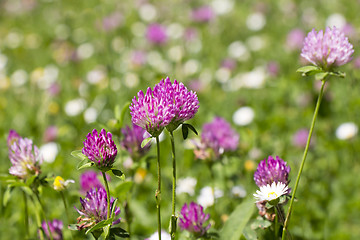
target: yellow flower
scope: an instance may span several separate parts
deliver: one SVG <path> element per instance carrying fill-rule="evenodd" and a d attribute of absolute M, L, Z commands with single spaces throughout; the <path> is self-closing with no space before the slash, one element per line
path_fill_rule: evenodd
<path fill-rule="evenodd" d="M 61 176 L 57 176 L 54 181 L 53 186 L 56 191 L 61 191 L 65 189 L 66 189 L 66 188 L 69 183 L 73 183 L 76 181 L 72 180 L 67 180 L 65 181 Z"/>

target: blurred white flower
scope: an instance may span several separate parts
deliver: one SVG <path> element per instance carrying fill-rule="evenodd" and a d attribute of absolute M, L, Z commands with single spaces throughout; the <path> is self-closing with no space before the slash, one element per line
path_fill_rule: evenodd
<path fill-rule="evenodd" d="M 139 10 L 139 14 L 141 19 L 148 22 L 154 20 L 156 18 L 157 12 L 156 8 L 153 5 L 149 4 L 142 4 Z"/>
<path fill-rule="evenodd" d="M 194 74 L 198 72 L 200 68 L 200 64 L 198 60 L 192 59 L 188 60 L 184 65 L 184 72 L 186 75 L 190 75 Z"/>
<path fill-rule="evenodd" d="M 6 65 L 8 60 L 6 55 L 4 55 L 0 53 L 0 71 L 4 69 Z"/>
<path fill-rule="evenodd" d="M 242 186 L 236 186 L 232 187 L 231 191 L 232 195 L 236 197 L 243 198 L 247 195 L 247 193 L 244 187 Z"/>
<path fill-rule="evenodd" d="M 213 0 L 211 4 L 212 7 L 216 14 L 220 15 L 225 14 L 229 12 L 233 9 L 234 2 L 231 0 Z"/>
<path fill-rule="evenodd" d="M 351 122 L 347 122 L 342 124 L 337 128 L 336 132 L 336 136 L 338 139 L 345 140 L 353 138 L 358 132 L 358 127 L 355 123 Z"/>
<path fill-rule="evenodd" d="M 85 59 L 89 58 L 93 55 L 94 51 L 94 46 L 90 43 L 86 43 L 82 44 L 78 47 L 76 51 L 77 55 L 80 59 Z"/>
<path fill-rule="evenodd" d="M 10 48 L 15 49 L 13 48 L 18 48 L 21 44 L 23 40 L 23 35 L 19 34 L 21 33 L 14 32 L 10 32 L 5 38 L 4 41 L 6 45 Z"/>
<path fill-rule="evenodd" d="M 240 41 L 236 41 L 232 43 L 231 43 L 228 48 L 228 52 L 229 56 L 236 59 L 240 61 L 246 61 L 250 56 L 249 52 L 246 46 Z"/>
<path fill-rule="evenodd" d="M 215 188 L 215 192 L 213 195 L 213 191 L 211 187 L 210 186 L 206 186 L 200 190 L 200 194 L 197 199 L 197 202 L 205 208 L 206 208 L 213 205 L 214 203 L 214 196 L 215 194 L 215 198 L 219 198 L 223 196 L 223 191 L 219 189 Z"/>
<path fill-rule="evenodd" d="M 243 73 L 241 73 L 235 76 L 232 82 L 232 90 L 236 90 L 243 87 L 256 89 L 260 88 L 264 85 L 266 78 L 266 72 L 264 68 L 265 67 L 256 67 L 255 69 L 249 72 Z"/>
<path fill-rule="evenodd" d="M 187 193 L 191 196 L 193 196 L 195 193 L 195 189 L 197 182 L 198 181 L 194 178 L 190 177 L 186 177 L 186 178 L 179 179 L 177 180 L 176 193 L 179 194 L 183 193 Z"/>
<path fill-rule="evenodd" d="M 254 51 L 258 51 L 262 49 L 265 45 L 265 43 L 263 38 L 259 36 L 252 36 L 247 39 L 246 43 L 249 47 L 250 50 Z"/>
<path fill-rule="evenodd" d="M 334 26 L 339 29 L 343 29 L 343 28 L 346 24 L 346 20 L 344 16 L 338 13 L 334 13 L 327 18 L 326 22 L 326 26 L 333 28 Z"/>
<path fill-rule="evenodd" d="M 86 104 L 87 105 L 85 100 L 81 98 L 77 98 L 69 101 L 65 104 L 65 109 L 64 107 L 65 113 L 69 116 L 75 116 L 80 114 L 86 108 Z"/>
<path fill-rule="evenodd" d="M 25 84 L 28 79 L 28 75 L 26 71 L 22 69 L 18 69 L 20 70 L 16 70 L 11 76 L 11 84 L 16 87 L 23 86 L 21 85 Z"/>
<path fill-rule="evenodd" d="M 97 118 L 98 114 L 98 112 L 95 108 L 91 107 L 89 107 L 89 108 L 85 110 L 84 114 L 84 118 L 85 122 L 89 124 L 95 122 Z"/>
<path fill-rule="evenodd" d="M 169 57 L 172 61 L 177 62 L 181 60 L 184 54 L 183 52 L 183 48 L 180 46 L 174 46 L 169 49 L 168 54 Z"/>
<path fill-rule="evenodd" d="M 249 29 L 253 31 L 258 31 L 262 29 L 265 25 L 266 23 L 266 19 L 264 15 L 262 13 L 258 12 L 256 13 L 254 13 L 248 16 L 246 21 L 246 25 L 248 28 Z"/>
<path fill-rule="evenodd" d="M 173 23 L 169 25 L 166 30 L 167 31 L 167 35 L 171 38 L 176 39 L 178 39 L 183 36 L 184 32 L 184 28 L 181 24 L 177 23 Z"/>
<path fill-rule="evenodd" d="M 98 83 L 107 77 L 106 71 L 104 66 L 97 66 L 96 68 L 92 70 L 87 73 L 87 81 L 91 84 L 96 84 Z"/>
<path fill-rule="evenodd" d="M 231 75 L 231 71 L 229 69 L 225 68 L 221 68 L 219 69 L 215 72 L 215 74 L 216 80 L 221 83 L 226 83 L 229 79 Z"/>
<path fill-rule="evenodd" d="M 163 230 L 161 232 L 161 239 L 164 240 L 171 240 L 171 238 L 170 234 Z M 156 240 L 160 239 L 158 237 L 158 232 L 155 232 L 155 233 L 150 236 L 151 237 L 144 239 L 147 240 Z"/>
<path fill-rule="evenodd" d="M 130 72 L 128 73 L 126 73 L 124 81 L 124 85 L 128 87 L 128 88 L 132 88 L 136 87 L 139 83 L 139 80 L 138 75 L 135 74 Z"/>
<path fill-rule="evenodd" d="M 246 106 L 240 108 L 234 112 L 232 119 L 235 124 L 240 126 L 244 126 L 250 124 L 253 120 L 255 116 L 254 110 L 250 107 Z"/>
<path fill-rule="evenodd" d="M 50 142 L 41 146 L 39 150 L 45 162 L 51 163 L 54 162 L 55 159 L 58 154 L 59 151 L 58 146 L 55 142 Z"/>

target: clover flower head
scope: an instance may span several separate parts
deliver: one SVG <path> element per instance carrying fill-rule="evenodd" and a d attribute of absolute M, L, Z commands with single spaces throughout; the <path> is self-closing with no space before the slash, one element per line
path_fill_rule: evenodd
<path fill-rule="evenodd" d="M 63 236 L 62 231 L 63 227 L 63 223 L 61 220 L 55 219 L 52 221 L 48 221 L 49 228 L 52 236 L 53 238 L 53 240 L 63 240 Z M 46 239 L 51 239 L 50 236 L 47 225 L 45 221 L 43 221 L 41 225 L 41 227 L 43 230 L 46 236 Z"/>
<path fill-rule="evenodd" d="M 254 180 L 257 186 L 260 187 L 272 184 L 274 182 L 279 183 L 277 182 L 281 182 L 287 185 L 288 185 L 289 181 L 288 179 L 291 168 L 289 166 L 288 167 L 286 162 L 281 159 L 277 156 L 276 155 L 276 159 L 269 155 L 268 159 L 265 159 L 260 162 L 255 173 L 254 174 Z"/>
<path fill-rule="evenodd" d="M 109 131 L 108 134 L 103 128 L 99 135 L 95 128 L 92 132 L 88 134 L 84 142 L 83 141 L 84 146 L 81 152 L 88 157 L 91 161 L 95 163 L 97 167 L 101 170 L 105 170 L 111 168 L 115 160 L 117 153 L 117 147 L 112 139 L 112 135 Z"/>
<path fill-rule="evenodd" d="M 104 188 L 104 187 L 99 180 L 97 176 L 98 176 L 98 172 L 91 170 L 89 170 L 81 174 L 80 179 L 81 192 L 85 193 L 89 191 L 93 188 Z"/>
<path fill-rule="evenodd" d="M 317 33 L 314 28 L 307 36 L 304 40 L 304 47 L 303 45 L 301 56 L 311 63 L 326 70 L 339 66 L 343 65 L 349 62 L 352 58 L 351 56 L 354 52 L 353 45 L 349 43 L 348 39 L 340 30 L 335 27 L 331 28 L 327 27 L 325 31 L 321 30 Z"/>
<path fill-rule="evenodd" d="M 25 179 L 30 176 L 40 174 L 40 166 L 43 160 L 40 153 L 38 148 L 33 144 L 32 140 L 25 138 L 20 137 L 14 130 L 11 130 L 7 139 L 9 156 L 12 165 L 9 170 L 9 173 L 22 179 Z"/>
<path fill-rule="evenodd" d="M 204 236 L 211 225 L 209 224 L 205 226 L 205 222 L 209 219 L 210 215 L 203 212 L 203 207 L 195 202 L 192 202 L 188 205 L 186 202 L 183 206 L 181 210 L 181 215 L 179 218 L 179 225 L 182 230 L 186 230 L 194 234 L 198 237 Z"/>
<path fill-rule="evenodd" d="M 132 123 L 132 127 L 127 126 L 121 130 L 123 137 L 122 141 L 120 143 L 123 148 L 127 150 L 133 160 L 137 159 L 143 156 L 149 151 L 151 146 L 150 142 L 147 144 L 142 148 L 141 145 L 142 141 L 147 138 L 150 137 L 149 133 L 144 129 Z"/>
<path fill-rule="evenodd" d="M 199 149 L 205 149 L 209 148 L 213 150 L 216 159 L 220 157 L 224 152 L 234 151 L 237 149 L 239 142 L 239 136 L 237 132 L 233 129 L 232 129 L 230 124 L 224 119 L 220 117 L 215 117 L 213 121 L 209 123 L 203 125 L 201 137 L 201 143 Z"/>
<path fill-rule="evenodd" d="M 155 24 L 150 24 L 147 29 L 146 36 L 147 40 L 152 43 L 154 44 L 161 45 L 166 43 L 168 38 L 167 36 L 165 27 L 160 24 L 154 23 Z"/>
<path fill-rule="evenodd" d="M 102 221 L 107 219 L 107 194 L 105 188 L 93 188 L 87 192 L 85 199 L 80 198 L 80 202 L 82 207 L 80 210 L 76 208 L 76 209 L 80 215 L 77 220 L 77 226 L 78 230 L 80 230 L 91 227 Z M 120 209 L 117 207 L 115 207 L 114 214 L 116 216 L 120 214 Z M 120 222 L 120 218 L 116 219 L 118 220 L 113 221 L 113 225 L 114 225 Z M 114 201 L 112 197 L 109 204 L 113 205 Z"/>

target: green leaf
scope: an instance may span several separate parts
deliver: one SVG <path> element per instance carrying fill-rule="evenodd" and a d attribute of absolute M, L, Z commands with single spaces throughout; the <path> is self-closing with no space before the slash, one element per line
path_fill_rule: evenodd
<path fill-rule="evenodd" d="M 7 190 L 6 188 L 4 195 L 3 196 L 3 206 L 5 207 L 10 199 L 12 192 L 13 188 L 9 186 L 7 186 Z"/>
<path fill-rule="evenodd" d="M 315 79 L 318 80 L 324 80 L 329 74 L 329 72 L 319 72 L 321 73 L 316 73 L 315 75 Z"/>
<path fill-rule="evenodd" d="M 68 229 L 75 231 L 78 231 L 77 225 L 75 224 L 69 224 L 68 227 Z"/>
<path fill-rule="evenodd" d="M 109 224 L 104 227 L 103 228 L 104 233 L 105 235 L 105 239 L 107 239 L 109 235 L 110 231 L 109 230 L 111 226 L 111 224 Z"/>
<path fill-rule="evenodd" d="M 82 161 L 77 165 L 77 170 L 84 169 L 82 168 L 87 168 L 92 166 L 95 164 L 92 162 L 90 162 L 86 159 Z"/>
<path fill-rule="evenodd" d="M 107 225 L 110 224 L 112 224 L 113 220 L 113 218 L 108 218 L 110 219 L 104 220 L 98 223 L 92 227 L 88 229 L 85 233 L 86 234 L 90 233 L 96 230 L 101 229 Z"/>
<path fill-rule="evenodd" d="M 206 239 L 219 239 L 220 237 L 218 233 L 216 232 L 209 232 L 203 237 Z"/>
<path fill-rule="evenodd" d="M 126 195 L 126 193 L 128 193 L 133 185 L 133 182 L 131 181 L 125 181 L 123 182 L 122 182 L 118 185 L 115 187 L 115 191 L 117 197 L 118 196 Z"/>
<path fill-rule="evenodd" d="M 123 123 L 125 116 L 126 111 L 128 111 L 129 110 L 130 102 L 126 102 L 123 107 L 119 117 L 117 120 L 119 121 L 119 127 L 122 128 L 123 124 Z"/>
<path fill-rule="evenodd" d="M 189 128 L 191 128 L 189 129 L 197 135 L 198 135 L 198 133 L 195 128 L 195 127 L 190 124 L 182 124 L 185 125 Z"/>
<path fill-rule="evenodd" d="M 186 138 L 187 140 L 188 134 L 188 128 L 186 124 L 183 124 L 182 127 L 182 131 L 184 141 Z"/>
<path fill-rule="evenodd" d="M 125 176 L 123 172 L 119 170 L 115 169 L 111 169 L 112 173 L 117 177 L 123 180 L 125 180 Z"/>
<path fill-rule="evenodd" d="M 0 174 L 0 181 L 1 181 L 16 180 L 17 178 L 17 177 L 12 175 L 6 174 Z"/>
<path fill-rule="evenodd" d="M 273 223 L 269 221 L 260 217 L 256 219 L 250 224 L 251 229 L 255 230 L 259 228 L 264 229 L 270 227 L 272 224 Z"/>
<path fill-rule="evenodd" d="M 82 153 L 82 150 L 74 150 L 76 151 L 72 151 L 71 154 L 72 156 L 78 159 L 84 161 L 82 160 L 88 159 L 87 156 Z"/>
<path fill-rule="evenodd" d="M 114 111 L 115 119 L 120 120 L 121 116 L 121 111 L 120 106 L 121 105 L 117 104 L 114 109 Z"/>
<path fill-rule="evenodd" d="M 256 231 L 249 226 L 248 225 L 244 228 L 243 235 L 241 238 L 241 240 L 257 240 L 258 238 Z"/>
<path fill-rule="evenodd" d="M 220 233 L 220 239 L 234 240 L 238 240 L 241 236 L 246 225 L 250 219 L 253 213 L 255 206 L 255 204 L 253 198 L 249 198 L 243 202 L 239 205 L 236 208 L 231 214 L 228 219 L 225 223 Z"/>
<path fill-rule="evenodd" d="M 320 68 L 316 66 L 305 66 L 303 67 L 302 67 L 298 69 L 297 68 L 297 72 L 302 73 L 302 75 L 307 76 L 313 75 L 317 73 L 323 72 L 324 71 Z"/>
<path fill-rule="evenodd" d="M 329 73 L 330 75 L 339 77 L 344 78 L 346 77 L 346 73 L 338 71 L 339 72 L 331 72 Z"/>
<path fill-rule="evenodd" d="M 112 228 L 111 227 L 110 232 L 113 234 L 119 237 L 124 238 L 128 238 L 130 237 L 129 233 L 124 230 L 124 229 L 117 227 L 116 228 Z"/>
<path fill-rule="evenodd" d="M 116 198 L 113 203 L 111 207 L 111 213 L 110 217 L 113 218 L 114 218 L 114 213 L 116 206 L 116 202 L 117 204 L 118 199 Z"/>
<path fill-rule="evenodd" d="M 152 137 L 150 137 L 145 139 L 144 139 L 141 144 L 141 148 L 145 147 L 152 139 Z"/>

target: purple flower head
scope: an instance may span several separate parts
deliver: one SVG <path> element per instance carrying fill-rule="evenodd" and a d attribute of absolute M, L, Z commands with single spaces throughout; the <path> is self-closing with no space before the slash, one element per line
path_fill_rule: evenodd
<path fill-rule="evenodd" d="M 237 149 L 239 142 L 239 135 L 235 130 L 231 128 L 230 124 L 224 119 L 220 117 L 215 117 L 211 123 L 204 124 L 203 127 L 201 137 L 201 143 L 203 146 L 203 148 L 208 148 L 212 149 L 215 155 L 215 158 L 219 158 L 224 152 L 233 151 Z"/>
<path fill-rule="evenodd" d="M 133 160 L 135 160 L 145 155 L 150 149 L 151 145 L 150 143 L 146 144 L 142 149 L 141 145 L 142 141 L 146 138 L 150 137 L 149 133 L 144 129 L 134 124 L 133 123 L 132 128 L 128 126 L 127 126 L 121 130 L 122 133 L 124 137 L 120 144 L 123 148 L 127 150 Z"/>
<path fill-rule="evenodd" d="M 303 30 L 299 29 L 294 29 L 288 33 L 286 43 L 287 47 L 291 50 L 299 50 L 302 48 L 304 39 L 305 38 L 305 34 Z"/>
<path fill-rule="evenodd" d="M 53 238 L 53 240 L 62 240 L 63 238 L 62 232 L 63 226 L 63 222 L 60 220 L 55 219 L 52 221 L 48 221 L 49 228 L 52 236 Z M 46 239 L 50 239 L 50 236 L 47 225 L 45 221 L 43 221 L 41 225 L 41 227 L 43 230 L 46 236 Z"/>
<path fill-rule="evenodd" d="M 193 21 L 198 22 L 208 22 L 212 20 L 215 16 L 215 14 L 213 10 L 210 6 L 202 6 L 202 7 L 195 9 L 192 12 L 192 17 Z"/>
<path fill-rule="evenodd" d="M 49 126 L 45 131 L 43 137 L 43 141 L 45 142 L 49 142 L 53 141 L 57 138 L 58 132 L 58 128 L 55 126 Z"/>
<path fill-rule="evenodd" d="M 305 147 L 307 142 L 309 131 L 306 129 L 300 129 L 294 134 L 292 140 L 292 144 L 297 147 Z M 315 138 L 312 138 L 310 142 L 310 146 L 314 145 L 313 144 L 313 139 Z"/>
<path fill-rule="evenodd" d="M 154 90 L 148 87 L 146 94 L 141 91 L 137 93 L 138 99 L 134 97 L 130 106 L 131 113 L 132 119 L 132 123 L 141 127 L 145 129 L 153 136 L 159 136 L 165 126 L 167 126 L 175 116 L 169 96 L 166 94 L 165 90 L 161 88 L 157 85 L 155 85 Z"/>
<path fill-rule="evenodd" d="M 9 153 L 9 157 L 12 164 L 9 170 L 9 173 L 22 179 L 26 179 L 28 177 L 32 175 L 36 175 L 40 174 L 40 166 L 43 160 L 41 156 L 38 148 L 33 144 L 32 140 L 25 138 L 20 137 L 14 130 L 10 130 L 10 132 L 7 140 Z"/>
<path fill-rule="evenodd" d="M 9 132 L 7 140 L 7 146 L 10 148 L 13 144 L 13 143 L 18 141 L 21 137 L 20 136 L 16 131 L 11 129 Z"/>
<path fill-rule="evenodd" d="M 87 156 L 89 160 L 93 161 L 100 170 L 105 170 L 111 168 L 115 160 L 117 153 L 117 149 L 115 144 L 112 139 L 112 135 L 109 131 L 108 134 L 103 128 L 99 135 L 95 128 L 92 132 L 88 134 L 84 142 L 83 141 L 84 146 L 82 150 L 82 153 Z"/>
<path fill-rule="evenodd" d="M 90 170 L 81 174 L 80 179 L 81 192 L 85 193 L 89 191 L 93 188 L 104 188 L 97 176 L 98 174 L 97 172 Z"/>
<path fill-rule="evenodd" d="M 135 96 L 130 106 L 132 121 L 133 123 L 145 129 L 153 136 L 158 136 L 162 131 L 164 127 L 168 127 L 168 131 L 173 131 L 183 122 L 192 118 L 198 110 L 199 106 L 197 95 L 193 91 L 189 91 L 182 83 L 178 83 L 176 80 L 172 84 L 169 78 L 161 80 L 158 84 L 155 85 L 154 90 L 148 88 L 145 96 L 142 91 L 138 92 L 138 100 Z"/>
<path fill-rule="evenodd" d="M 205 235 L 207 230 L 209 229 L 211 225 L 209 224 L 205 226 L 205 222 L 209 219 L 210 215 L 203 212 L 203 207 L 195 202 L 191 202 L 189 205 L 185 203 L 182 208 L 181 211 L 181 215 L 179 218 L 179 225 L 182 230 L 186 230 L 192 233 L 197 237 L 201 237 Z"/>
<path fill-rule="evenodd" d="M 343 65 L 349 62 L 353 58 L 350 56 L 354 53 L 353 45 L 349 43 L 348 38 L 341 32 L 335 27 L 331 28 L 327 27 L 324 34 L 322 29 L 317 33 L 314 28 L 311 32 L 310 31 L 304 41 L 304 47 L 303 45 L 301 56 L 311 63 L 326 70 L 330 69 L 334 67 Z"/>
<path fill-rule="evenodd" d="M 254 174 L 254 179 L 257 186 L 259 187 L 267 185 L 271 185 L 274 182 L 279 183 L 277 182 L 281 182 L 287 185 L 288 185 L 290 181 L 288 179 L 290 170 L 291 170 L 289 166 L 287 166 L 287 163 L 281 159 L 277 156 L 276 155 L 276 160 L 271 156 L 269 156 L 267 160 L 265 159 L 260 162 L 255 173 Z M 291 190 L 289 189 L 288 193 Z"/>
<path fill-rule="evenodd" d="M 80 215 L 77 220 L 78 225 L 77 226 L 78 230 L 82 230 L 82 229 L 91 227 L 102 221 L 107 219 L 107 194 L 104 188 L 93 188 L 87 192 L 85 199 L 80 198 L 80 202 L 82 207 L 80 210 L 75 207 Z M 120 209 L 117 207 L 115 207 L 114 214 L 116 216 L 120 214 Z M 120 218 L 116 219 L 118 220 L 113 221 L 113 225 L 114 225 L 120 222 Z M 112 197 L 110 202 L 111 206 L 114 202 L 114 199 Z"/>
<path fill-rule="evenodd" d="M 167 42 L 167 36 L 165 27 L 159 24 L 150 24 L 147 29 L 146 36 L 149 42 L 159 45 L 164 44 Z"/>
<path fill-rule="evenodd" d="M 185 87 L 183 83 L 179 83 L 175 79 L 173 85 L 170 80 L 168 76 L 166 79 L 161 81 L 159 85 L 165 89 L 165 91 L 170 99 L 172 106 L 173 111 L 175 115 L 171 123 L 168 127 L 168 130 L 171 131 L 175 130 L 180 124 L 194 117 L 197 112 L 199 107 L 199 103 L 198 98 L 196 93 L 190 90 L 190 91 Z"/>

